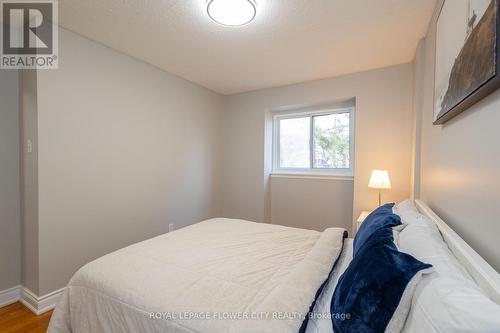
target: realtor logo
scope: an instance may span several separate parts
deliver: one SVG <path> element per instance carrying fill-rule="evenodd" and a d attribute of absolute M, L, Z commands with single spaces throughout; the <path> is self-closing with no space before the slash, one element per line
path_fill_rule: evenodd
<path fill-rule="evenodd" d="M 5 69 L 56 69 L 58 66 L 58 40 L 57 17 L 58 11 L 57 0 L 30 1 L 22 0 L 0 0 L 2 25 L 1 40 L 0 68 Z"/>

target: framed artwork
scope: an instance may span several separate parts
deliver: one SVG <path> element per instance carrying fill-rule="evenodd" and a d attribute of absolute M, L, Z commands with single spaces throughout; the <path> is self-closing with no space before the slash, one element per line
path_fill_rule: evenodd
<path fill-rule="evenodd" d="M 498 9 L 500 0 L 445 0 L 438 17 L 436 36 L 436 51 L 434 85 L 434 125 L 442 124 L 468 108 L 500 87 L 500 59 L 498 50 L 500 33 Z"/>

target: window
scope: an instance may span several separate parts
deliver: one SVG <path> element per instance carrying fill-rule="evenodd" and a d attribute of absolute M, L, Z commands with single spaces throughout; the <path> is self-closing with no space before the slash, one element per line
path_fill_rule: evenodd
<path fill-rule="evenodd" d="M 353 108 L 340 109 L 311 112 L 299 112 L 275 115 L 274 120 L 274 173 L 295 173 L 328 174 L 344 176 L 353 176 L 353 162 L 354 135 L 353 124 Z"/>

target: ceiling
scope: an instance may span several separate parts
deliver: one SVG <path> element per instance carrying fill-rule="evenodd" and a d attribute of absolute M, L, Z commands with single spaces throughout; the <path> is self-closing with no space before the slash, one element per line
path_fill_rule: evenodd
<path fill-rule="evenodd" d="M 257 0 L 257 16 L 250 24 L 240 27 L 226 27 L 213 22 L 206 13 L 205 0 L 60 0 L 59 5 L 59 21 L 63 27 L 97 41 L 222 94 L 231 94 L 313 80 L 405 63 L 412 61 L 419 39 L 425 35 L 436 0 Z"/>

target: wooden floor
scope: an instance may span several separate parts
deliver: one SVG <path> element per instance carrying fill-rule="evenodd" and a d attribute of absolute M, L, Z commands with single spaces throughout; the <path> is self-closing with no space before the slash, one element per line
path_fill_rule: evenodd
<path fill-rule="evenodd" d="M 46 333 L 52 311 L 47 312 L 39 316 L 37 316 L 19 302 L 0 308 L 0 333 Z"/>

